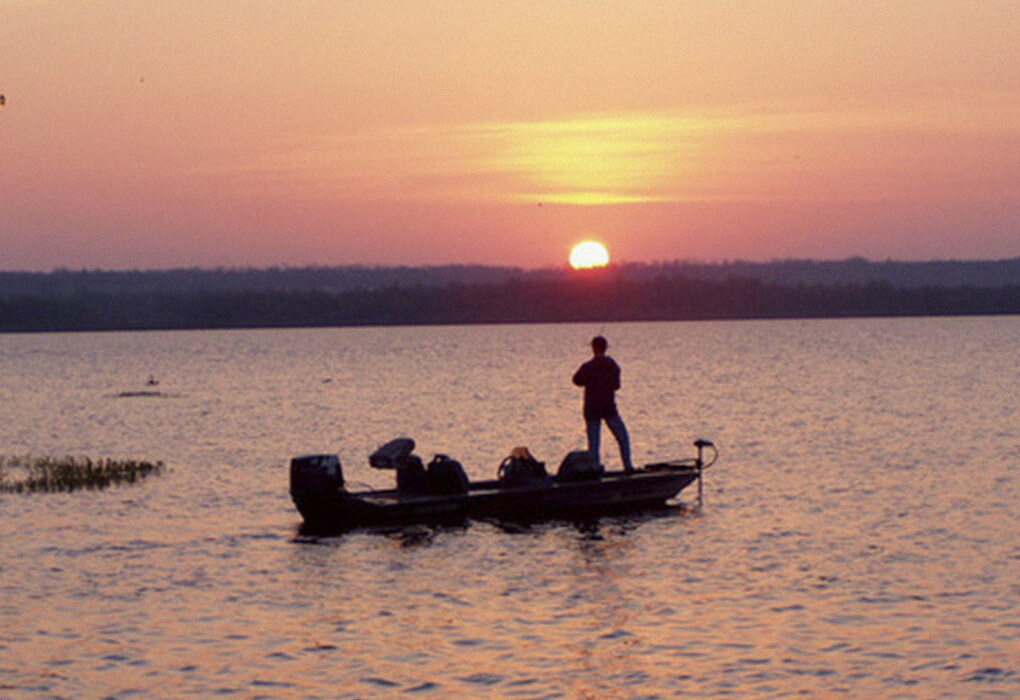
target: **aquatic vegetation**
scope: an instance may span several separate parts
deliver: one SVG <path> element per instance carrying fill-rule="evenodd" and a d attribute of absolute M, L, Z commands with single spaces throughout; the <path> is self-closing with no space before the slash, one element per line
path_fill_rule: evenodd
<path fill-rule="evenodd" d="M 151 475 L 159 474 L 166 469 L 160 460 L 154 463 L 134 460 L 118 460 L 107 458 L 95 460 L 87 457 L 64 457 L 0 456 L 0 493 L 58 492 L 85 489 L 92 490 L 105 488 L 114 484 L 138 482 Z"/>

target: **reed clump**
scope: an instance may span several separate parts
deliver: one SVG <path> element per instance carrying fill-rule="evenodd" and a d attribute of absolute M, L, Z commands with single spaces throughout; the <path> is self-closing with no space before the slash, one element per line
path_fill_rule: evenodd
<path fill-rule="evenodd" d="M 84 489 L 95 490 L 122 483 L 134 483 L 165 470 L 164 463 L 133 460 L 119 460 L 107 458 L 94 460 L 87 457 L 43 457 L 21 456 L 7 457 L 0 455 L 0 493 L 64 492 Z"/>

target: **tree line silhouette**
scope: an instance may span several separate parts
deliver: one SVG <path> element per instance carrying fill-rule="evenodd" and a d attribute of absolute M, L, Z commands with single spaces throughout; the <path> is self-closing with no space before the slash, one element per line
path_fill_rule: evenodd
<path fill-rule="evenodd" d="M 559 279 L 571 274 L 568 270 L 552 268 L 527 270 L 507 266 L 447 265 L 421 267 L 348 265 L 291 267 L 142 270 L 80 270 L 58 269 L 51 272 L 0 272 L 0 297 L 18 295 L 71 296 L 89 293 L 125 294 L 170 292 L 209 293 L 250 291 L 317 290 L 336 292 L 385 289 L 392 287 L 438 287 L 456 284 L 498 284 L 513 280 L 522 281 Z M 799 260 L 794 259 L 765 262 L 734 261 L 714 263 L 684 261 L 614 264 L 607 273 L 624 280 L 647 281 L 662 277 L 714 281 L 756 279 L 783 285 L 839 284 L 885 282 L 896 287 L 995 287 L 1020 283 L 1020 258 L 972 261 L 949 260 L 921 262 L 891 261 L 872 262 L 860 257 L 829 261 Z"/>
<path fill-rule="evenodd" d="M 609 267 L 602 270 L 542 275 L 506 275 L 494 282 L 455 282 L 433 286 L 419 283 L 336 291 L 317 288 L 291 289 L 148 290 L 94 291 L 84 288 L 74 293 L 49 294 L 37 293 L 0 294 L 0 332 L 392 325 L 734 319 L 1011 314 L 1020 314 L 1020 284 L 904 287 L 884 281 L 824 283 L 792 283 L 753 278 L 699 279 L 663 271 L 653 276 L 627 276 Z"/>

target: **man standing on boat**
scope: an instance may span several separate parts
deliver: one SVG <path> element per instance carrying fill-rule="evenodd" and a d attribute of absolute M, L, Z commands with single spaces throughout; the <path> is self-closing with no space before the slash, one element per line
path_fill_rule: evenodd
<path fill-rule="evenodd" d="M 630 454 L 629 437 L 624 423 L 618 412 L 615 402 L 615 391 L 620 388 L 620 368 L 616 362 L 606 354 L 608 343 L 604 337 L 597 336 L 590 341 L 594 357 L 582 365 L 573 376 L 573 383 L 584 388 L 583 414 L 587 425 L 588 450 L 594 455 L 597 463 L 600 459 L 600 436 L 601 424 L 604 419 L 618 443 L 625 472 L 633 472 Z"/>

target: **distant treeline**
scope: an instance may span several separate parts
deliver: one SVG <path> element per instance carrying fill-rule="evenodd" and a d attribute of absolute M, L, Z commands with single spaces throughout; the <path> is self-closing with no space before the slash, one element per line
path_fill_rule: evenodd
<path fill-rule="evenodd" d="M 57 269 L 51 272 L 0 272 L 0 297 L 34 296 L 63 298 L 87 294 L 193 293 L 309 291 L 339 292 L 388 289 L 395 287 L 443 287 L 455 284 L 501 284 L 508 281 L 556 280 L 571 274 L 567 269 L 524 270 L 520 268 L 472 265 L 447 265 L 422 267 L 374 267 L 368 266 L 187 269 L 110 271 Z M 647 281 L 664 277 L 714 281 L 757 280 L 784 285 L 887 283 L 895 287 L 996 287 L 1020 284 L 1020 258 L 994 261 L 871 262 L 861 257 L 837 261 L 785 260 L 762 263 L 736 261 L 710 264 L 681 261 L 613 265 L 612 276 L 627 281 Z"/>
<path fill-rule="evenodd" d="M 27 295 L 58 297 L 86 294 L 188 293 L 193 294 L 235 292 L 300 291 L 317 290 L 333 292 L 419 286 L 436 287 L 456 283 L 491 283 L 528 273 L 516 268 L 469 265 L 449 265 L 426 267 L 381 267 L 359 266 L 318 267 L 222 268 L 209 269 L 191 268 L 164 270 L 122 270 L 118 271 L 58 269 L 48 273 L 30 272 L 0 272 L 0 296 Z"/>
<path fill-rule="evenodd" d="M 438 285 L 393 283 L 383 287 L 366 287 L 338 291 L 312 287 L 199 291 L 193 289 L 96 291 L 87 287 L 58 294 L 38 293 L 0 294 L 0 331 L 55 331 L 443 324 L 603 321 L 1011 314 L 1020 314 L 1020 282 L 992 285 L 978 284 L 901 286 L 879 279 L 862 282 L 784 282 L 751 277 L 697 278 L 666 267 L 647 266 L 654 274 L 635 275 L 614 267 L 587 273 L 546 271 L 542 274 L 498 274 L 496 281 L 454 281 Z"/>

